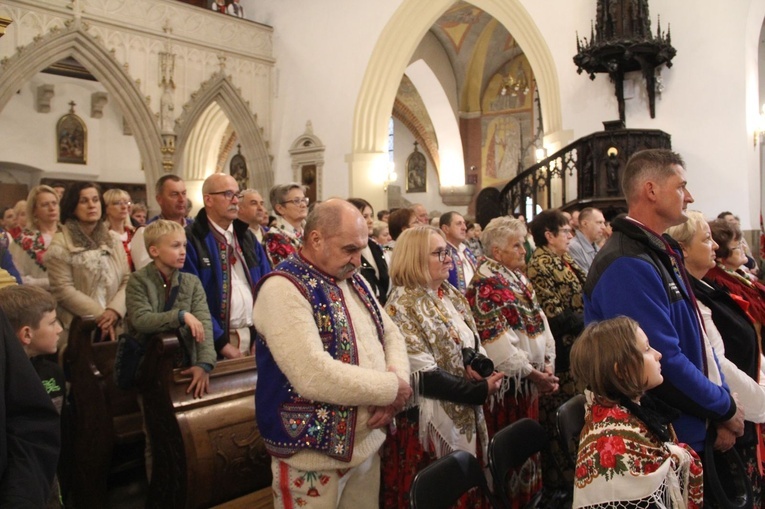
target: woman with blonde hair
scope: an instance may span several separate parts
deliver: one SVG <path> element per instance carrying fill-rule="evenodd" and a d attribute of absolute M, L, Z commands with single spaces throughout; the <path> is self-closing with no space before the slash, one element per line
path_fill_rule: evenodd
<path fill-rule="evenodd" d="M 7 229 L 8 233 L 14 238 L 20 234 L 27 226 L 27 200 L 19 200 L 14 206 L 13 208 L 15 216 L 15 226 L 11 228 Z"/>
<path fill-rule="evenodd" d="M 60 211 L 58 195 L 54 189 L 46 185 L 39 185 L 31 188 L 26 201 L 27 206 L 28 228 L 23 229 L 13 240 L 10 246 L 10 251 L 13 257 L 14 263 L 20 274 L 24 284 L 39 286 L 47 290 L 50 288 L 47 270 L 44 260 L 45 254 L 52 241 L 54 236 L 60 229 Z"/>
<path fill-rule="evenodd" d="M 393 288 L 385 308 L 405 338 L 411 367 L 412 399 L 405 410 L 396 416 L 397 432 L 388 436 L 382 451 L 382 470 L 381 507 L 408 507 L 411 482 L 417 472 L 437 458 L 456 450 L 464 450 L 485 460 L 488 439 L 482 406 L 499 389 L 505 374 L 495 371 L 481 346 L 468 304 L 463 295 L 448 282 L 451 260 L 444 235 L 440 230 L 429 226 L 416 226 L 401 233 L 394 250 L 390 270 Z M 483 502 L 474 496 L 462 499 L 460 507 L 481 507 Z"/>
<path fill-rule="evenodd" d="M 121 241 L 127 257 L 131 272 L 135 270 L 131 257 L 130 244 L 135 233 L 135 229 L 132 224 L 130 217 L 130 213 L 132 204 L 130 196 L 126 191 L 117 188 L 108 190 L 103 193 L 103 199 L 106 207 L 104 212 L 105 222 L 109 230 L 115 232 L 119 237 Z"/>
<path fill-rule="evenodd" d="M 684 256 L 684 263 L 699 310 L 704 322 L 704 331 L 715 354 L 721 371 L 732 393 L 737 393 L 743 407 L 745 418 L 744 435 L 738 438 L 728 435 L 727 448 L 735 441 L 735 446 L 748 470 L 753 492 L 754 507 L 761 507 L 763 480 L 758 467 L 757 450 L 765 417 L 765 388 L 758 383 L 762 380 L 761 370 L 763 359 L 760 349 L 757 329 L 748 305 L 745 301 L 709 277 L 715 270 L 716 258 L 720 248 L 709 225 L 702 214 L 696 211 L 687 211 L 688 220 L 683 224 L 669 228 L 666 232 L 679 244 Z M 717 224 L 725 229 L 729 241 L 735 242 L 735 233 L 733 225 L 717 219 Z M 708 359 L 710 379 L 718 372 L 713 359 Z M 725 428 L 717 426 L 717 435 L 721 445 L 726 432 Z M 721 378 L 718 373 L 715 378 L 721 383 Z M 718 233 L 718 238 L 723 242 L 723 236 Z"/>

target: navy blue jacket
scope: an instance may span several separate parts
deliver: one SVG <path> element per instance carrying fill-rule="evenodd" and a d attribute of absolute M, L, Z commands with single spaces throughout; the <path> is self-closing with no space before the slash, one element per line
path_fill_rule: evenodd
<path fill-rule="evenodd" d="M 215 348 L 218 353 L 229 341 L 229 319 L 221 320 L 221 315 L 229 317 L 229 309 L 223 309 L 222 269 L 218 244 L 213 235 L 205 209 L 201 209 L 194 222 L 185 229 L 188 242 L 186 259 L 182 271 L 194 274 L 200 279 L 205 291 L 212 321 Z M 242 249 L 243 255 L 249 273 L 252 290 L 262 277 L 271 271 L 264 249 L 249 229 L 248 224 L 236 219 L 233 223 L 234 233 Z"/>
<path fill-rule="evenodd" d="M 652 346 L 662 354 L 661 364 L 664 382 L 652 392 L 666 403 L 681 411 L 681 416 L 673 422 L 679 440 L 690 445 L 695 451 L 703 451 L 706 432 L 705 420 L 724 421 L 735 415 L 736 407 L 726 385 L 719 386 L 710 381 L 705 374 L 705 356 L 698 315 L 689 289 L 681 276 L 684 266 L 675 267 L 661 239 L 626 218 L 613 221 L 614 233 L 593 261 L 584 290 L 585 322 L 589 323 L 622 315 L 634 318 L 645 332 Z"/>

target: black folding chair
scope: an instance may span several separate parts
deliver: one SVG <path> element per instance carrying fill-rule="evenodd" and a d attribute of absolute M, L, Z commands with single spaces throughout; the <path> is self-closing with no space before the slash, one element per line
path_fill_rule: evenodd
<path fill-rule="evenodd" d="M 585 395 L 579 394 L 571 398 L 560 406 L 557 411 L 556 417 L 558 433 L 561 448 L 565 453 L 571 467 L 575 467 L 578 448 L 579 438 L 584 425 L 585 415 Z"/>
<path fill-rule="evenodd" d="M 507 475 L 510 470 L 520 468 L 529 458 L 549 447 L 549 439 L 547 433 L 537 421 L 529 418 L 525 418 L 512 423 L 496 433 L 489 445 L 489 464 L 494 483 L 494 494 L 505 507 L 509 507 L 509 495 L 507 491 Z M 532 508 L 537 506 L 544 494 L 541 488 L 524 507 Z"/>
<path fill-rule="evenodd" d="M 437 460 L 417 473 L 410 488 L 410 509 L 447 509 L 453 506 L 461 496 L 477 486 L 494 508 L 500 508 L 489 489 L 486 478 L 476 457 L 465 451 L 457 450 Z"/>

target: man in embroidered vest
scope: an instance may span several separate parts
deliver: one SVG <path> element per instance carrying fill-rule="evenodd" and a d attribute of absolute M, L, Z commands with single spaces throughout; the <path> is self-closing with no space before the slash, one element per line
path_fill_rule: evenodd
<path fill-rule="evenodd" d="M 687 220 L 685 208 L 694 201 L 686 186 L 686 173 L 683 160 L 678 154 L 664 149 L 652 149 L 638 152 L 631 157 L 624 170 L 622 186 L 629 210 L 627 218 L 613 220 L 613 234 L 594 259 L 584 289 L 585 321 L 589 323 L 622 315 L 635 319 L 650 339 L 651 346 L 662 353 L 661 364 L 664 382 L 651 392 L 681 412 L 672 423 L 680 441 L 686 443 L 699 453 L 704 449 L 707 421 L 717 429 L 717 441 L 714 447 L 724 450 L 733 446 L 736 437 L 743 435 L 743 412 L 722 380 L 716 360 L 704 335 L 697 307 L 677 244 L 661 235 L 666 229 Z"/>
<path fill-rule="evenodd" d="M 569 253 L 577 264 L 587 274 L 598 250 L 597 245 L 603 238 L 605 230 L 605 220 L 601 211 L 592 207 L 587 207 L 580 212 L 578 220 L 580 229 L 576 229 L 574 237 L 569 245 Z"/>
<path fill-rule="evenodd" d="M 254 318 L 257 335 L 256 357 L 259 376 L 256 388 L 257 422 L 272 460 L 274 507 L 335 508 L 378 508 L 380 460 L 378 451 L 384 441 L 387 427 L 410 396 L 409 365 L 405 342 L 397 327 L 380 307 L 365 281 L 357 272 L 361 262 L 361 252 L 367 244 L 367 226 L 359 211 L 346 200 L 331 199 L 316 206 L 306 219 L 303 248 L 292 254 L 261 282 L 256 291 Z"/>
<path fill-rule="evenodd" d="M 467 236 L 467 227 L 464 217 L 458 213 L 452 211 L 442 215 L 439 222 L 440 226 L 446 237 L 448 250 L 452 259 L 452 265 L 448 279 L 451 284 L 464 294 L 472 279 L 477 265 L 477 261 L 475 256 L 465 243 Z"/>
<path fill-rule="evenodd" d="M 174 221 L 185 227 L 191 224 L 193 220 L 185 218 L 188 212 L 186 207 L 187 193 L 185 183 L 181 178 L 173 174 L 166 174 L 159 178 L 156 184 L 156 193 L 155 198 L 160 208 L 160 214 L 148 219 L 146 225 L 160 219 Z M 144 230 L 142 226 L 135 233 L 130 244 L 131 258 L 136 269 L 140 269 L 152 262 L 145 245 L 144 238 Z"/>
<path fill-rule="evenodd" d="M 235 358 L 251 352 L 253 293 L 255 285 L 270 269 L 265 252 L 245 223 L 237 218 L 240 196 L 237 181 L 228 174 L 217 173 L 210 176 L 204 181 L 202 188 L 204 208 L 200 210 L 193 224 L 186 228 L 187 241 L 187 254 L 183 270 L 199 277 L 205 290 L 212 320 L 215 349 L 221 358 Z"/>

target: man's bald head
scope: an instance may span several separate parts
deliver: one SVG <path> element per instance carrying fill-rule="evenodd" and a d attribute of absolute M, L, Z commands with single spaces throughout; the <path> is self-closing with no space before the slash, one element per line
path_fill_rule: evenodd
<path fill-rule="evenodd" d="M 332 198 L 321 203 L 316 204 L 307 217 L 304 229 L 304 236 L 307 237 L 313 231 L 318 231 L 323 237 L 327 238 L 337 234 L 346 228 L 351 227 L 356 222 L 360 220 L 364 222 L 363 218 L 356 207 L 346 200 L 336 198 Z"/>
<path fill-rule="evenodd" d="M 365 220 L 357 208 L 347 201 L 340 199 L 331 199 L 316 205 L 307 218 L 304 230 L 303 256 L 321 270 L 339 279 L 345 279 L 351 276 L 361 263 L 361 251 L 367 246 L 368 238 L 368 229 Z"/>

